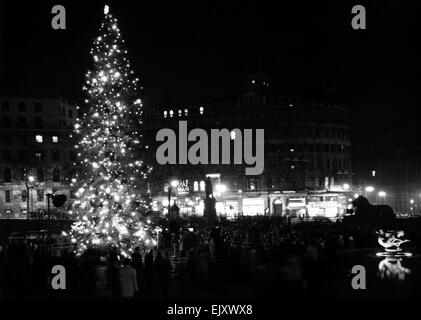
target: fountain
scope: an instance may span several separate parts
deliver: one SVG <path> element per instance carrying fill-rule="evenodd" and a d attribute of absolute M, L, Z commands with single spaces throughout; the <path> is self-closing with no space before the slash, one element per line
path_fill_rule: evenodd
<path fill-rule="evenodd" d="M 404 243 L 410 242 L 410 240 L 404 239 L 404 231 L 396 231 L 390 230 L 384 231 L 381 229 L 377 231 L 378 237 L 378 242 L 385 250 L 384 252 L 380 252 L 376 254 L 377 256 L 396 257 L 408 257 L 413 255 L 408 252 L 403 252 L 401 246 Z"/>
<path fill-rule="evenodd" d="M 386 257 L 379 263 L 378 267 L 379 271 L 379 275 L 381 279 L 392 279 L 405 280 L 406 275 L 411 273 L 411 270 L 402 266 L 402 258 L 390 257 Z"/>
<path fill-rule="evenodd" d="M 411 273 L 411 270 L 402 266 L 402 257 L 411 257 L 413 253 L 402 251 L 401 245 L 405 243 L 410 242 L 410 240 L 404 238 L 404 231 L 384 230 L 381 229 L 377 231 L 378 237 L 378 243 L 384 248 L 384 252 L 378 252 L 375 256 L 384 257 L 380 262 L 378 266 L 378 275 L 382 280 L 387 279 L 396 279 L 401 281 L 405 280 L 406 275 Z"/>

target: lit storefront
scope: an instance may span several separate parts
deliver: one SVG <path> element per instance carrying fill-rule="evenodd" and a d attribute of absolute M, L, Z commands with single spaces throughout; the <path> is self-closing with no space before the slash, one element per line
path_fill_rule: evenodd
<path fill-rule="evenodd" d="M 346 203 L 341 203 L 342 196 L 310 196 L 307 207 L 308 209 L 308 215 L 311 217 L 315 217 L 320 216 L 329 218 L 333 218 L 343 213 L 341 209 L 346 208 Z"/>
<path fill-rule="evenodd" d="M 214 192 L 216 212 L 218 216 L 223 216 L 229 219 L 233 219 L 239 216 L 274 215 L 281 216 L 289 216 L 292 218 L 313 218 L 317 217 L 336 218 L 344 214 L 347 206 L 347 195 L 342 192 L 317 191 L 301 192 L 286 191 L 282 192 L 278 191 L 273 192 L 249 191 L 230 191 L 226 190 L 223 192 Z M 200 190 L 196 191 L 191 191 L 185 186 L 188 184 L 181 184 L 173 193 L 171 199 L 171 205 L 176 203 L 180 210 L 180 214 L 186 216 L 203 216 L 204 210 L 204 192 Z M 168 196 L 165 192 L 160 195 L 153 198 L 152 206 L 153 210 L 166 214 L 168 210 Z"/>

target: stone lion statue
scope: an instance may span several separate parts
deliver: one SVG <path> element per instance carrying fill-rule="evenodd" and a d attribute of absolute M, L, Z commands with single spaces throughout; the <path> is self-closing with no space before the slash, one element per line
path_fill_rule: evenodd
<path fill-rule="evenodd" d="M 356 223 L 367 224 L 385 225 L 389 226 L 394 224 L 396 217 L 393 209 L 388 205 L 373 205 L 369 203 L 368 199 L 362 196 L 360 196 L 352 201 L 353 210 L 352 222 Z"/>

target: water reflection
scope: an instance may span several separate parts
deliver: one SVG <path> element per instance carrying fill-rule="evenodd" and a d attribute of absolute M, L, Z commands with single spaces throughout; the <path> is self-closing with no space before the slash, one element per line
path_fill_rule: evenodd
<path fill-rule="evenodd" d="M 378 267 L 379 273 L 378 273 L 380 278 L 383 279 L 399 280 L 401 281 L 405 280 L 406 275 L 411 273 L 411 270 L 402 266 L 402 261 L 403 259 L 399 257 L 386 257 L 379 263 Z"/>

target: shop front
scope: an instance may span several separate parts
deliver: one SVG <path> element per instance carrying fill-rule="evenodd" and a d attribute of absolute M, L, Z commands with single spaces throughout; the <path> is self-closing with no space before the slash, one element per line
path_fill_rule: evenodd
<path fill-rule="evenodd" d="M 306 198 L 305 196 L 302 196 L 298 197 L 289 197 L 287 200 L 287 209 L 286 213 L 292 218 L 302 218 L 306 217 Z"/>

